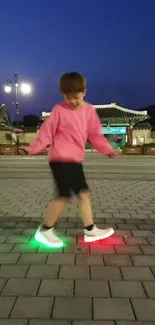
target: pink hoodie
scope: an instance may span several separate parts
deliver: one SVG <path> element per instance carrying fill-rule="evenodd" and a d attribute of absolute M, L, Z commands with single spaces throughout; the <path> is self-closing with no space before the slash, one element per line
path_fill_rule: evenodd
<path fill-rule="evenodd" d="M 79 109 L 74 109 L 69 106 L 65 101 L 55 106 L 51 114 L 47 120 L 43 123 L 39 131 L 39 135 L 34 143 L 30 145 L 28 151 L 30 155 L 34 155 L 38 154 L 42 152 L 49 146 L 48 157 L 50 161 L 78 162 L 82 162 L 84 158 L 85 147 L 87 140 L 91 143 L 92 147 L 101 153 L 105 155 L 109 155 L 113 150 L 108 140 L 103 136 L 101 131 L 102 127 L 98 116 L 94 107 L 87 103 L 85 103 L 83 107 Z"/>

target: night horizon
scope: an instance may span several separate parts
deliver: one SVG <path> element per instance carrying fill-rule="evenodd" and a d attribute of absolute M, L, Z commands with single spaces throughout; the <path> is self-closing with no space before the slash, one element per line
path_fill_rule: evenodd
<path fill-rule="evenodd" d="M 88 83 L 86 101 L 96 105 L 114 102 L 122 106 L 133 109 L 140 109 L 155 104 L 155 82 L 154 78 L 155 72 L 154 58 L 155 52 L 155 41 L 154 37 L 155 23 L 154 17 L 155 9 L 155 4 L 154 0 L 146 1 L 127 1 L 125 4 L 122 0 L 106 2 L 99 0 L 97 6 L 94 0 L 75 3 L 69 0 L 64 3 L 60 1 L 35 1 L 23 5 L 20 1 L 16 0 L 16 5 L 10 1 L 8 12 L 8 3 L 2 3 L 1 8 L 1 24 L 6 27 L 0 32 L 3 49 L 0 53 L 1 70 L 0 81 L 1 87 L 0 102 L 5 103 L 12 119 L 16 118 L 12 103 L 15 99 L 4 93 L 2 88 L 7 78 L 11 78 L 14 73 L 19 73 L 20 77 L 33 85 L 34 89 L 31 97 L 20 97 L 20 116 L 30 114 L 40 115 L 42 111 L 50 111 L 54 105 L 62 99 L 58 91 L 58 82 L 62 73 L 70 71 L 79 71 L 85 75 Z"/>

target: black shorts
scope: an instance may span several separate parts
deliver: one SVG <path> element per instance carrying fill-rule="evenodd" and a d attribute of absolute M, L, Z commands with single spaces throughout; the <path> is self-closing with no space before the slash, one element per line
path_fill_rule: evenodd
<path fill-rule="evenodd" d="M 78 195 L 83 191 L 87 191 L 89 190 L 85 177 L 82 164 L 78 163 L 68 162 L 50 162 L 50 167 L 52 171 L 56 185 L 58 193 L 58 197 L 63 197 L 70 198 L 73 194 Z"/>

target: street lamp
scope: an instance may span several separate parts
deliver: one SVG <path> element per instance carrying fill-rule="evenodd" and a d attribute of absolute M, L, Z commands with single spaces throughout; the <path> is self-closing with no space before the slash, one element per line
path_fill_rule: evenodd
<path fill-rule="evenodd" d="M 12 92 L 16 93 L 15 94 L 15 98 L 16 112 L 16 118 L 17 126 L 18 128 L 19 118 L 19 97 L 20 93 L 24 95 L 28 95 L 30 94 L 32 90 L 31 85 L 26 83 L 21 79 L 20 78 L 18 74 L 14 74 L 12 78 L 7 79 L 7 81 L 4 87 L 4 91 L 8 94 Z"/>

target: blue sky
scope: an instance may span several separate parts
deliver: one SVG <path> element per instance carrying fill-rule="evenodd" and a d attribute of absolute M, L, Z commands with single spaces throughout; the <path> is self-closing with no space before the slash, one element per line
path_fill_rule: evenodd
<path fill-rule="evenodd" d="M 49 111 L 55 103 L 61 99 L 58 92 L 58 80 L 62 73 L 69 71 L 78 71 L 84 74 L 88 81 L 87 100 L 95 104 L 102 104 L 114 101 L 123 106 L 134 108 L 140 108 L 147 105 L 155 104 L 155 0 L 48 0 L 9 0 L 1 2 L 1 21 L 0 38 L 1 42 L 0 59 L 0 84 L 4 85 L 5 79 L 17 72 L 27 81 L 31 82 L 34 87 L 33 95 L 28 98 L 21 98 L 21 114 L 35 113 L 39 115 L 42 110 Z M 0 97 L 0 102 L 5 102 L 10 112 L 14 116 L 13 97 L 5 95 L 1 90 Z"/>

